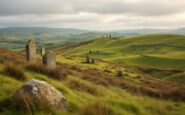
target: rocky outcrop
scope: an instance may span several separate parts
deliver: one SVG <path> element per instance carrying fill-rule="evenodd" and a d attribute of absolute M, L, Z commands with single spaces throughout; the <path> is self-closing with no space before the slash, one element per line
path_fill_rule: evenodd
<path fill-rule="evenodd" d="M 47 105 L 47 107 L 51 108 L 55 108 L 60 111 L 62 110 L 66 110 L 67 108 L 67 103 L 66 99 L 62 93 L 49 84 L 43 81 L 38 80 L 34 79 L 30 81 L 25 83 L 21 88 L 16 91 L 12 98 L 18 102 L 22 101 L 23 102 L 27 101 L 28 103 L 32 103 L 37 104 L 37 106 L 43 107 Z"/>

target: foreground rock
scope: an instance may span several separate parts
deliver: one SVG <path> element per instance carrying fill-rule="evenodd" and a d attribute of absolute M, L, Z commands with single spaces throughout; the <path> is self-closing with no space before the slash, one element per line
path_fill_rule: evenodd
<path fill-rule="evenodd" d="M 12 99 L 17 101 L 15 102 L 22 102 L 27 103 L 31 105 L 36 104 L 36 107 L 40 107 L 43 108 L 47 106 L 47 108 L 54 108 L 60 111 L 62 110 L 66 110 L 67 108 L 67 102 L 63 94 L 59 91 L 49 84 L 43 81 L 38 80 L 34 79 L 30 81 L 25 83 L 21 88 L 16 91 L 17 92 L 13 95 Z"/>

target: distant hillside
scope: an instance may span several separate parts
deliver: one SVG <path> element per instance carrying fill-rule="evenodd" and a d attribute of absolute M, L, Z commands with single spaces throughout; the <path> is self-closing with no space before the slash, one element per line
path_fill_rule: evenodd
<path fill-rule="evenodd" d="M 123 30 L 115 31 L 123 34 L 137 34 L 135 35 L 140 34 L 149 34 L 162 33 L 167 33 L 173 31 L 172 29 L 132 29 L 128 30 Z"/>
<path fill-rule="evenodd" d="M 176 34 L 181 34 L 185 35 L 185 28 L 181 28 L 179 29 L 178 29 L 174 31 L 172 32 Z"/>
<path fill-rule="evenodd" d="M 176 29 L 178 30 L 172 29 L 141 29 L 129 30 L 109 31 L 93 31 L 77 29 L 69 28 L 56 28 L 36 27 L 9 27 L 7 28 L 0 28 L 0 47 L 2 47 L 11 50 L 22 50 L 25 44 L 28 39 L 34 39 L 39 47 L 40 46 L 44 46 L 52 48 L 55 47 L 59 47 L 62 45 L 66 44 L 70 44 L 77 43 L 94 39 L 103 37 L 104 36 L 105 38 L 110 35 L 113 37 L 119 37 L 124 35 L 127 36 L 133 36 L 146 34 L 161 33 L 171 33 L 185 35 L 185 29 Z"/>
<path fill-rule="evenodd" d="M 153 35 L 132 36 L 123 37 L 112 39 L 98 39 L 93 42 L 87 43 L 89 44 L 84 44 L 80 46 L 69 49 L 64 53 L 66 54 L 87 55 L 93 56 L 94 57 L 101 58 L 109 60 L 120 63 L 126 63 L 132 65 L 151 67 L 168 68 L 176 68 L 180 69 L 185 68 L 185 36 L 180 35 L 160 34 L 151 34 Z M 92 50 L 93 53 L 89 53 L 89 50 Z"/>
<path fill-rule="evenodd" d="M 38 35 L 42 34 L 46 34 L 61 35 L 76 34 L 80 34 L 88 32 L 87 30 L 76 29 L 70 28 L 54 28 L 38 27 L 9 27 L 7 28 L 0 28 L 0 33 L 16 33 L 31 34 Z"/>

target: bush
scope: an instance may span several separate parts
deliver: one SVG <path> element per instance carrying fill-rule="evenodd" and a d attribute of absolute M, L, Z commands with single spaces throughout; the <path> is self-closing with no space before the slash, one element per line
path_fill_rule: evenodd
<path fill-rule="evenodd" d="M 0 63 L 3 63 L 4 62 L 4 58 L 2 57 L 0 57 Z"/>
<path fill-rule="evenodd" d="M 80 112 L 80 115 L 108 115 L 109 114 L 109 110 L 108 107 L 103 104 L 99 102 L 98 102 L 94 104 L 90 104 L 83 108 L 82 109 Z"/>
<path fill-rule="evenodd" d="M 4 73 L 7 75 L 12 77 L 13 78 L 20 80 L 25 80 L 26 78 L 24 72 L 15 66 L 11 64 L 6 64 L 4 68 Z"/>
<path fill-rule="evenodd" d="M 46 75 L 51 78 L 58 80 L 63 80 L 67 77 L 67 73 L 64 71 L 58 68 L 54 69 L 47 68 L 45 65 L 37 64 L 31 64 L 27 66 L 26 69 L 32 71 L 40 73 Z"/>

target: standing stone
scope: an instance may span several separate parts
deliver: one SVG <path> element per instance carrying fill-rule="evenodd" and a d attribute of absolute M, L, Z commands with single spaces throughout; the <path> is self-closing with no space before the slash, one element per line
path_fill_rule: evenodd
<path fill-rule="evenodd" d="M 56 67 L 56 54 L 54 52 L 50 51 L 49 51 L 45 53 L 43 57 L 43 64 L 47 65 L 48 68 L 55 69 Z"/>
<path fill-rule="evenodd" d="M 32 40 L 28 40 L 27 44 L 26 45 L 26 60 L 30 62 L 35 62 L 36 60 L 36 46 L 34 41 Z"/>
<path fill-rule="evenodd" d="M 119 77 L 122 77 L 123 75 L 123 73 L 120 69 L 117 73 L 118 78 Z"/>
<path fill-rule="evenodd" d="M 90 48 L 89 53 L 92 53 L 92 50 Z"/>
<path fill-rule="evenodd" d="M 92 64 L 96 63 L 94 62 L 94 58 L 92 58 L 91 61 Z"/>
<path fill-rule="evenodd" d="M 86 63 L 89 64 L 90 62 L 90 57 L 88 56 L 86 56 Z"/>
<path fill-rule="evenodd" d="M 44 56 L 45 52 L 45 47 L 42 47 L 41 50 L 41 56 Z"/>

